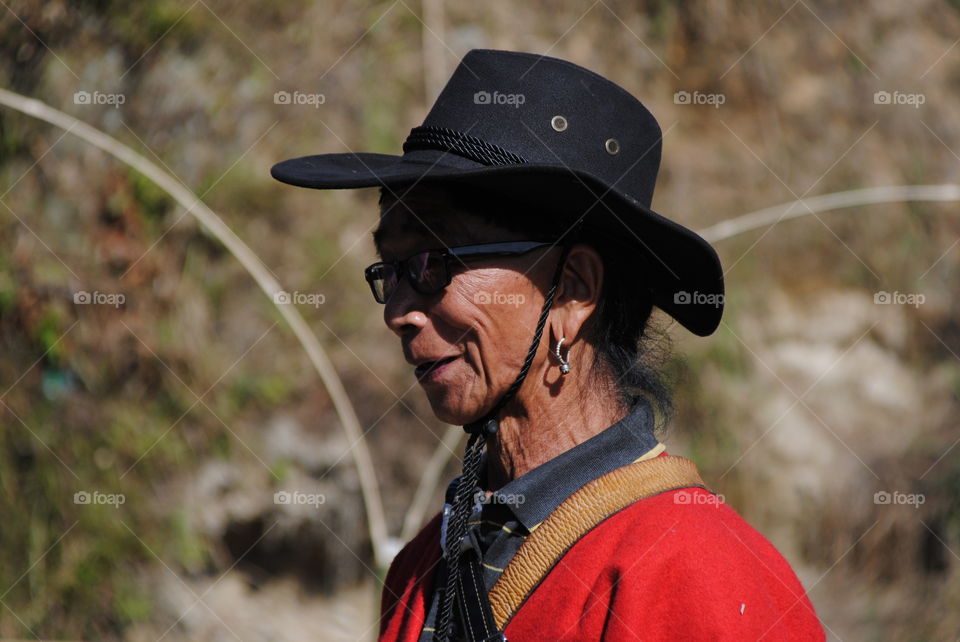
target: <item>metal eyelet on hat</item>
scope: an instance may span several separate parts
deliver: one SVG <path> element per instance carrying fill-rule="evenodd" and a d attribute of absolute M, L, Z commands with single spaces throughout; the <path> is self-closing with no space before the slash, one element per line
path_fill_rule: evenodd
<path fill-rule="evenodd" d="M 608 154 L 613 155 L 618 154 L 620 150 L 620 146 L 617 140 L 613 138 L 605 140 L 605 148 Z"/>
<path fill-rule="evenodd" d="M 568 125 L 567 119 L 561 115 L 555 115 L 551 120 L 551 125 L 554 130 L 558 132 L 561 132 L 567 129 Z"/>

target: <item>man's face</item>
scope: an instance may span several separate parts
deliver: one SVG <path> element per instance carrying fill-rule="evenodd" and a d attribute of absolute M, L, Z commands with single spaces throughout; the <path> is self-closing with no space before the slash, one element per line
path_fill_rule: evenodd
<path fill-rule="evenodd" d="M 459 426 L 474 421 L 487 412 L 515 379 L 529 347 L 558 251 L 545 248 L 519 256 L 471 258 L 464 264 L 453 258 L 452 282 L 441 292 L 426 295 L 416 292 L 404 276 L 384 307 L 384 321 L 400 339 L 405 359 L 415 367 L 415 373 L 438 419 Z M 398 201 L 390 196 L 383 202 L 380 224 L 375 236 L 378 252 L 384 261 L 400 260 L 426 250 L 520 239 L 517 235 L 474 216 L 453 210 L 441 192 L 421 188 Z"/>

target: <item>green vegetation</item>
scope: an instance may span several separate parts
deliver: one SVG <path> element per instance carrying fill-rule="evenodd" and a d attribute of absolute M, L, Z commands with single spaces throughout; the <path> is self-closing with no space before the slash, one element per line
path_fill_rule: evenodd
<path fill-rule="evenodd" d="M 278 576 L 342 594 L 372 568 L 357 484 L 326 394 L 279 314 L 227 252 L 150 180 L 48 126 L 3 108 L 0 112 L 0 182 L 7 191 L 0 207 L 0 579 L 0 638 L 121 639 L 137 630 L 154 640 L 177 618 L 159 596 L 163 581 L 214 581 L 265 535 L 252 564 L 234 567 L 261 592 Z M 686 358 L 668 361 L 669 372 L 682 375 L 669 447 L 696 460 L 705 476 L 765 532 L 796 533 L 793 562 L 814 578 L 831 568 L 814 596 L 844 639 L 867 639 L 867 631 L 926 640 L 956 636 L 959 565 L 946 550 L 960 550 L 960 447 L 940 459 L 957 435 L 960 365 L 943 345 L 960 354 L 956 294 L 960 289 L 960 249 L 950 247 L 960 230 L 953 204 L 905 203 L 858 208 L 792 220 L 718 244 L 728 279 L 725 324 L 712 338 L 677 341 Z M 300 310 L 331 352 L 370 440 L 394 533 L 441 430 L 417 391 L 396 400 L 412 383 L 359 273 L 372 260 L 367 228 L 376 218 L 375 194 L 315 194 L 279 186 L 266 175 L 271 162 L 295 154 L 352 149 L 394 154 L 425 106 L 419 4 L 286 2 L 255 3 L 92 0 L 20 0 L 0 17 L 0 85 L 28 93 L 161 160 L 249 243 L 285 288 L 324 294 L 325 304 Z M 560 3 L 448 3 L 444 43 L 459 54 L 465 43 L 547 51 L 605 72 L 647 102 L 667 129 L 655 208 L 696 228 L 792 198 L 873 185 L 939 182 L 955 174 L 956 49 L 931 69 L 921 116 L 872 104 L 874 73 L 908 88 L 951 45 L 960 15 L 934 6 L 897 19 L 818 2 L 796 8 L 758 42 L 787 6 L 722 2 L 701 6 L 652 0 L 601 4 L 586 14 Z M 868 308 L 867 321 L 881 323 L 863 341 L 873 349 L 852 375 L 842 360 L 786 431 L 815 426 L 804 483 L 834 475 L 842 463 L 846 484 L 814 497 L 770 483 L 791 472 L 767 439 L 752 446 L 790 397 L 779 378 L 801 392 L 812 382 L 803 366 L 833 359 L 850 346 L 841 323 L 863 306 L 817 311 L 826 297 L 839 293 L 868 303 L 877 290 L 926 293 L 930 304 L 917 309 Z M 306 479 L 331 494 L 325 508 L 266 536 L 273 491 Z M 882 515 L 866 500 L 877 485 L 925 492 L 924 507 Z M 901 76 L 885 56 L 897 20 L 921 48 Z M 729 95 L 722 111 L 672 105 L 674 90 L 715 87 Z M 886 415 L 882 401 L 918 379 L 935 394 L 904 399 L 908 421 Z M 114 89 L 127 94 L 121 109 L 72 104 L 73 91 Z M 327 99 L 319 108 L 273 104 L 278 89 L 320 90 Z M 79 291 L 125 296 L 117 306 L 74 303 Z M 834 438 L 812 416 L 824 406 L 839 411 Z M 905 431 L 904 447 L 876 455 L 873 445 Z M 76 503 L 77 492 L 123 497 L 122 503 Z M 851 585 L 863 603 L 848 615 L 829 608 L 846 604 Z M 269 510 L 231 513 L 238 496 Z M 881 515 L 876 534 L 857 539 Z M 820 14 L 846 48 L 809 12 Z M 877 420 L 867 431 L 856 420 Z"/>

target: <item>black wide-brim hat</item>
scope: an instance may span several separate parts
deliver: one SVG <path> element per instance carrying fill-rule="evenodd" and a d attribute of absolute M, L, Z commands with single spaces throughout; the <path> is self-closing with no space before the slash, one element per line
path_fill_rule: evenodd
<path fill-rule="evenodd" d="M 654 304 L 696 335 L 709 336 L 719 324 L 723 309 L 723 274 L 717 254 L 707 242 L 691 230 L 654 212 L 650 207 L 661 155 L 661 129 L 649 111 L 627 91 L 593 72 L 563 60 L 526 53 L 473 49 L 463 58 L 420 127 L 413 128 L 400 156 L 371 153 L 320 154 L 287 160 L 272 166 L 271 175 L 284 183 L 316 189 L 398 187 L 439 182 L 455 184 L 535 204 L 538 210 L 567 218 L 584 216 L 584 226 L 606 231 L 605 237 L 636 257 L 638 286 L 651 289 Z"/>

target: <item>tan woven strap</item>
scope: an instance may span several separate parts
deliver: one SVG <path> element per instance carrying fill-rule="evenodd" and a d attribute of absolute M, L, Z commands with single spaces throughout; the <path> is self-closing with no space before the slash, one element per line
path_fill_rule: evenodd
<path fill-rule="evenodd" d="M 518 609 L 557 562 L 580 538 L 608 517 L 639 500 L 670 490 L 689 487 L 705 487 L 693 462 L 682 457 L 662 456 L 630 464 L 614 470 L 587 484 L 565 500 L 526 538 L 489 593 L 489 599 L 498 629 L 502 631 Z"/>

